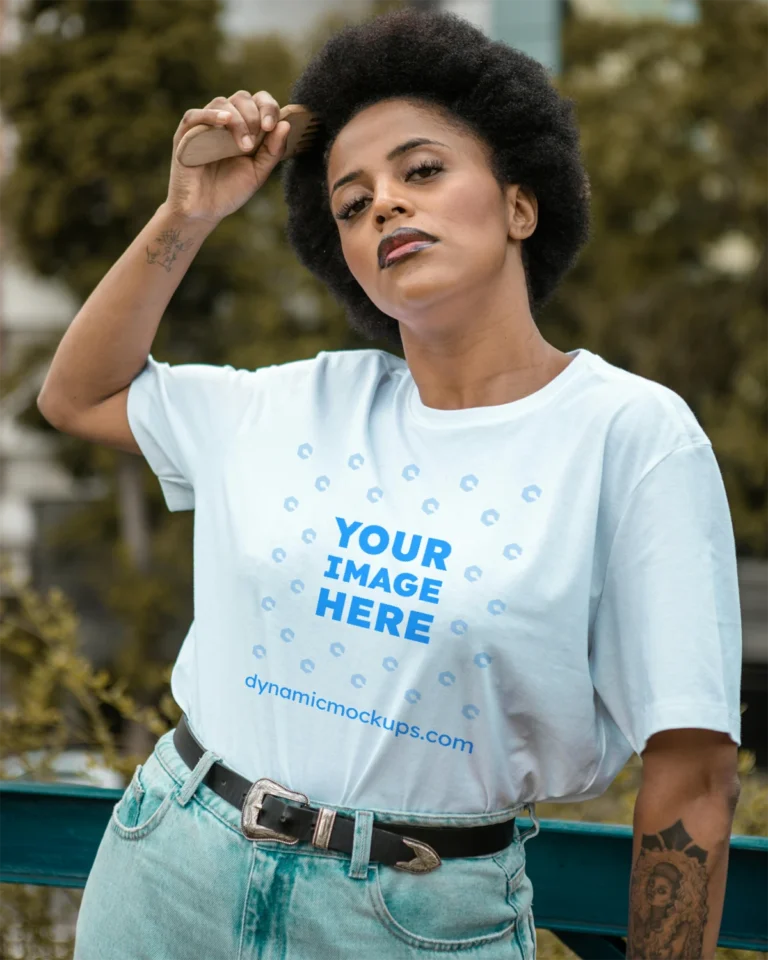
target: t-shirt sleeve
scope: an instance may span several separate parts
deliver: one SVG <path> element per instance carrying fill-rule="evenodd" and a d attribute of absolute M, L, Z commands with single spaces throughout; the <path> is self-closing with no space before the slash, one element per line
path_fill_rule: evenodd
<path fill-rule="evenodd" d="M 724 483 L 710 443 L 697 441 L 672 451 L 646 473 L 633 490 L 616 530 L 608 558 L 606 578 L 590 636 L 590 660 L 594 687 L 632 748 L 641 755 L 651 734 L 667 729 L 698 728 L 726 732 L 737 745 L 740 739 L 741 621 L 733 528 Z"/>
<path fill-rule="evenodd" d="M 192 364 L 171 365 L 157 361 L 150 355 L 145 366 L 129 387 L 127 406 L 128 420 L 134 437 L 151 468 L 158 477 L 169 511 L 193 510 L 195 505 L 195 483 L 201 465 L 218 455 L 228 437 L 232 436 L 244 416 L 255 412 L 264 378 L 274 367 L 253 371 L 236 369 L 231 366 Z"/>

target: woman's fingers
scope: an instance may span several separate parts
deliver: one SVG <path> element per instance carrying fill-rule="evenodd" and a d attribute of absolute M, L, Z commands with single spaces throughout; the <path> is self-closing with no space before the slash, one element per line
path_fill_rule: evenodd
<path fill-rule="evenodd" d="M 248 135 L 248 127 L 238 108 L 231 99 L 221 96 L 214 98 L 203 110 L 188 110 L 184 117 L 185 129 L 198 123 L 211 123 L 218 127 L 223 127 L 229 130 L 236 142 L 240 145 L 242 137 Z M 199 117 L 193 123 L 189 123 L 189 118 L 195 116 Z M 201 113 L 207 117 L 200 117 Z"/>
<path fill-rule="evenodd" d="M 245 152 L 250 152 L 263 134 L 274 133 L 279 120 L 280 107 L 275 99 L 266 91 L 260 91 L 253 95 L 242 89 L 228 98 L 222 96 L 214 98 L 205 108 L 187 110 L 178 131 L 178 140 L 191 127 L 197 124 L 205 123 L 228 129 L 238 146 Z"/>
<path fill-rule="evenodd" d="M 250 151 L 262 134 L 262 120 L 259 108 L 253 97 L 248 91 L 240 90 L 231 97 L 230 101 L 237 110 L 242 119 L 242 123 L 238 127 L 234 135 L 237 143 L 246 151 Z"/>
<path fill-rule="evenodd" d="M 264 144 L 272 157 L 279 157 L 283 154 L 291 128 L 290 123 L 286 120 L 278 122 L 275 128 L 269 133 L 265 139 Z"/>
<path fill-rule="evenodd" d="M 274 129 L 279 120 L 280 109 L 279 105 L 272 95 L 263 90 L 253 94 L 253 99 L 259 110 L 263 129 L 268 131 Z"/>
<path fill-rule="evenodd" d="M 200 124 L 206 124 L 218 127 L 223 127 L 230 123 L 234 112 L 225 100 L 221 98 L 224 102 L 220 105 L 210 105 L 204 108 L 191 108 L 185 112 L 175 134 L 174 140 L 177 144 L 189 129 Z"/>

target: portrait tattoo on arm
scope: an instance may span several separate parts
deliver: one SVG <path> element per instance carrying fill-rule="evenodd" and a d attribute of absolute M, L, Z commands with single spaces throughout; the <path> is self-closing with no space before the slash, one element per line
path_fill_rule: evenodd
<path fill-rule="evenodd" d="M 156 263 L 165 268 L 166 272 L 170 272 L 173 264 L 179 253 L 188 249 L 193 245 L 193 240 L 180 241 L 180 230 L 170 229 L 162 232 L 156 240 L 161 246 L 160 250 L 151 251 L 147 247 L 147 263 L 152 264 Z"/>
<path fill-rule="evenodd" d="M 703 938 L 708 915 L 708 876 L 706 868 L 707 852 L 695 844 L 679 819 L 674 825 L 656 834 L 642 836 L 640 853 L 633 869 L 630 896 L 630 917 L 627 956 L 668 960 L 699 960 L 702 956 Z"/>

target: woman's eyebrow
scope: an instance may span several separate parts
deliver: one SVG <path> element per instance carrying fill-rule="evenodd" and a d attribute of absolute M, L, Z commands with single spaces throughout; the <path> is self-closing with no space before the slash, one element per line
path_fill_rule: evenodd
<path fill-rule="evenodd" d="M 397 146 L 387 154 L 386 159 L 390 161 L 410 150 L 419 146 L 431 144 L 447 147 L 446 144 L 426 138 L 413 138 Z M 364 171 L 356 170 L 344 176 L 335 182 L 331 190 L 330 196 L 332 196 L 338 188 L 360 177 Z"/>

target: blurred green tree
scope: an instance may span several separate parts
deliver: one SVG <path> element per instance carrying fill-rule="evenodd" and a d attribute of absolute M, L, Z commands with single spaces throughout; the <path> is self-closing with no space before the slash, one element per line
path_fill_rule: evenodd
<path fill-rule="evenodd" d="M 711 439 L 723 473 L 740 554 L 765 557 L 767 548 L 766 497 L 768 490 L 768 414 L 766 328 L 768 281 L 765 239 L 767 194 L 768 106 L 765 54 L 768 43 L 768 7 L 754 0 L 699 3 L 700 21 L 686 25 L 663 21 L 607 21 L 570 17 L 563 30 L 564 68 L 560 89 L 576 100 L 586 164 L 592 181 L 593 239 L 541 320 L 542 330 L 564 350 L 584 345 L 617 365 L 671 387 L 689 403 Z"/>
<path fill-rule="evenodd" d="M 173 134 L 185 111 L 241 89 L 268 90 L 284 104 L 303 55 L 278 36 L 225 38 L 220 28 L 221 0 L 187 0 L 182 8 L 173 0 L 110 0 L 30 0 L 21 12 L 22 42 L 0 60 L 3 78 L 0 106 L 20 136 L 14 166 L 3 182 L 3 221 L 18 257 L 39 276 L 59 278 L 82 303 L 166 197 Z M 223 222 L 207 240 L 170 303 L 153 346 L 153 356 L 172 363 L 204 362 L 250 368 L 314 355 L 320 350 L 361 346 L 325 289 L 296 261 L 283 237 L 284 203 L 276 174 L 248 204 Z M 191 514 L 168 514 L 155 479 L 140 458 L 59 435 L 62 460 L 75 476 L 101 476 L 109 495 L 82 508 L 59 528 L 51 548 L 58 551 L 59 563 L 74 563 L 124 627 L 124 637 L 116 638 L 114 664 L 134 695 L 146 703 L 156 702 L 165 687 L 163 666 L 174 657 L 191 617 Z M 29 349 L 4 379 L 4 391 L 13 388 L 39 361 L 51 358 L 59 336 L 49 343 Z M 23 416 L 24 422 L 48 431 L 33 402 Z"/>

